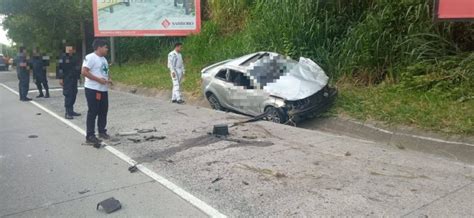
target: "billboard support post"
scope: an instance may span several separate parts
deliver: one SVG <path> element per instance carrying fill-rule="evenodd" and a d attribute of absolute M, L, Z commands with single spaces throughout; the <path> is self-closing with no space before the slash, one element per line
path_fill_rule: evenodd
<path fill-rule="evenodd" d="M 111 63 L 114 64 L 115 64 L 116 57 L 115 52 L 115 42 L 114 37 L 110 37 L 110 45 L 111 59 Z"/>

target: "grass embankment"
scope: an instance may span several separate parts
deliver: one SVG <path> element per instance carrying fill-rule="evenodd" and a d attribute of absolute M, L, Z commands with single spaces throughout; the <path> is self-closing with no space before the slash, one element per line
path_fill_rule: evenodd
<path fill-rule="evenodd" d="M 456 99 L 438 93 L 407 89 L 396 84 L 382 84 L 375 86 L 365 87 L 353 85 L 349 82 L 341 80 L 337 85 L 340 92 L 337 102 L 332 110 L 331 114 L 343 114 L 361 120 L 369 120 L 382 121 L 392 125 L 400 124 L 443 133 L 458 134 L 474 134 L 474 100 Z M 166 61 L 162 60 L 153 62 L 130 64 L 123 65 L 122 67 L 114 66 L 112 70 L 114 80 L 125 84 L 151 88 L 171 90 L 172 86 L 168 70 L 166 67 Z M 204 66 L 188 65 L 185 81 L 183 83 L 185 91 L 194 95 L 200 95 L 200 69 Z"/>

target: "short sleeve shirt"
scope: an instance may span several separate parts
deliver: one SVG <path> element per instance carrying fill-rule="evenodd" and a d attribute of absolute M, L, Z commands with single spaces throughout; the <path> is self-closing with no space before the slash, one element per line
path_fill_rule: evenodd
<path fill-rule="evenodd" d="M 82 67 L 84 67 L 88 68 L 93 75 L 99 78 L 103 78 L 107 80 L 108 80 L 109 76 L 109 66 L 106 58 L 105 57 L 101 57 L 94 53 L 91 53 L 85 57 Z M 99 83 L 99 82 L 92 80 L 86 77 L 84 85 L 87 88 L 99 91 L 104 92 L 108 91 L 108 85 L 104 85 Z"/>

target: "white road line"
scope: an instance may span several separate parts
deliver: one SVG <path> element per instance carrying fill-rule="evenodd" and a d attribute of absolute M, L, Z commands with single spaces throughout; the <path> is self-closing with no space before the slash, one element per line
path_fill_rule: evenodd
<path fill-rule="evenodd" d="M 55 88 L 53 89 L 49 89 L 50 92 L 57 91 L 63 91 L 63 89 L 61 88 Z M 38 90 L 31 90 L 27 92 L 31 93 L 35 93 L 40 91 Z M 82 87 L 78 87 L 78 90 L 84 90 L 84 88 Z"/>
<path fill-rule="evenodd" d="M 474 147 L 474 144 L 466 143 L 462 142 L 450 141 L 434 138 L 431 137 L 421 136 L 411 134 L 403 133 L 398 133 L 387 130 L 373 126 L 374 125 L 369 125 L 356 121 L 352 121 L 360 125 L 368 127 L 377 131 L 392 135 L 397 135 L 410 137 L 430 141 L 441 143 L 451 144 L 458 145 L 462 145 Z"/>
<path fill-rule="evenodd" d="M 178 186 L 144 166 L 145 165 L 139 164 L 137 166 L 137 162 L 130 157 L 118 150 L 104 143 L 106 145 L 105 148 L 107 150 L 130 165 L 136 165 L 139 170 L 146 175 L 150 177 L 173 192 L 180 197 L 185 200 L 211 217 L 216 217 L 223 218 L 228 217 L 223 214 L 203 201 L 194 196 Z M 85 131 L 70 121 L 65 119 L 57 114 L 34 101 L 29 102 L 46 112 L 72 128 L 77 131 L 84 136 L 86 135 L 86 131 Z M 17 95 L 19 95 L 19 93 L 2 83 L 0 83 L 4 88 Z"/>

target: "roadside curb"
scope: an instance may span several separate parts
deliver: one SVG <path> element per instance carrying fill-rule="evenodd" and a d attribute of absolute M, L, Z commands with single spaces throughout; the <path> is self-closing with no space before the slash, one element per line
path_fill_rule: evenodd
<path fill-rule="evenodd" d="M 474 141 L 473 137 L 456 135 L 452 136 L 444 136 L 434 133 L 424 132 L 412 128 L 404 127 L 388 127 L 383 124 L 368 122 L 362 122 L 349 118 L 335 117 L 329 118 L 320 118 L 305 124 L 301 127 L 317 130 L 327 131 L 333 133 L 341 135 L 346 135 L 358 138 L 384 143 L 402 150 L 407 149 L 433 154 L 472 164 L 474 163 Z"/>
<path fill-rule="evenodd" d="M 449 137 L 434 133 L 431 133 L 412 128 L 404 127 L 388 127 L 385 124 L 372 122 L 361 122 L 351 118 L 339 117 L 332 117 L 328 118 L 319 118 L 301 124 L 299 127 L 311 130 L 317 130 L 329 132 L 340 135 L 344 135 L 366 140 L 378 142 L 393 146 L 401 150 L 408 149 L 445 157 L 472 164 L 474 164 L 474 137 L 453 135 Z M 167 101 L 171 95 L 171 91 L 133 86 L 118 83 L 111 88 L 115 90 L 143 96 L 156 97 Z M 190 106 L 191 105 L 209 108 L 208 102 L 201 97 L 196 97 L 185 93 L 185 98 Z"/>

